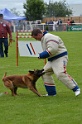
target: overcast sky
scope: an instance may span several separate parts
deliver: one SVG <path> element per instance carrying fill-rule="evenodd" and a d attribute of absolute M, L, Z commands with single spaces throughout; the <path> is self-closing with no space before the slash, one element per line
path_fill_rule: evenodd
<path fill-rule="evenodd" d="M 23 3 L 27 2 L 25 1 L 27 0 L 0 0 L 0 10 L 6 8 L 10 10 L 10 9 L 15 8 L 16 8 L 16 10 L 20 12 L 22 14 L 24 10 L 23 7 Z M 82 0 L 66 0 L 66 3 L 71 4 L 78 4 L 82 3 Z M 63 0 L 51 0 L 52 2 L 56 2 L 57 1 L 58 2 Z M 49 3 L 50 0 L 45 0 L 43 1 Z"/>

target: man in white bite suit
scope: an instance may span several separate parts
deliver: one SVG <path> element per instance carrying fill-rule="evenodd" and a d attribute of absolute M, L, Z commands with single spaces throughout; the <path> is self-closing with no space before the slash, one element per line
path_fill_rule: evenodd
<path fill-rule="evenodd" d="M 64 44 L 64 43 L 60 37 L 49 33 L 45 31 L 43 32 L 39 29 L 34 29 L 31 34 L 33 38 L 35 38 L 37 40 L 41 41 L 42 49 L 43 47 L 43 52 L 39 54 L 39 59 L 45 59 L 47 58 L 48 60 L 44 67 L 44 69 L 46 73 L 42 76 L 46 90 L 48 94 L 45 95 L 48 96 L 55 96 L 56 94 L 56 88 L 55 83 L 52 76 L 50 76 L 54 73 L 59 80 L 76 94 L 74 95 L 77 96 L 80 94 L 80 89 L 75 80 L 67 73 L 66 68 L 67 63 L 68 59 L 68 55 L 67 50 Z"/>

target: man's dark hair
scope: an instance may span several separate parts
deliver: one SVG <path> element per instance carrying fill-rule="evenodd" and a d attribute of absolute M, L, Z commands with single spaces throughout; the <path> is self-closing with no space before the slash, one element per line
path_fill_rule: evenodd
<path fill-rule="evenodd" d="M 3 17 L 3 14 L 0 14 L 0 17 Z"/>
<path fill-rule="evenodd" d="M 31 36 L 37 36 L 40 32 L 42 35 L 42 31 L 39 29 L 33 29 L 32 34 L 31 32 Z"/>

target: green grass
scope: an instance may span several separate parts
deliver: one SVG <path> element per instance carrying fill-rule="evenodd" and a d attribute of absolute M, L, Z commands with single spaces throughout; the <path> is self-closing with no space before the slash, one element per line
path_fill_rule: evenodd
<path fill-rule="evenodd" d="M 0 58 L 0 92 L 4 92 L 6 91 L 10 94 L 0 96 L 0 123 L 3 124 L 74 124 L 82 124 L 82 95 L 75 97 L 73 92 L 65 87 L 61 82 L 57 80 L 55 76 L 53 74 L 54 79 L 56 82 L 57 92 L 57 96 L 55 97 L 39 97 L 30 91 L 26 89 L 18 89 L 18 93 L 19 95 L 15 97 L 12 97 L 11 94 L 10 90 L 4 87 L 2 80 L 1 80 L 4 74 L 4 72 L 7 72 L 7 75 L 18 74 L 25 74 L 27 73 L 29 69 L 41 69 L 44 65 L 44 61 L 42 60 L 38 60 L 37 58 L 23 57 L 19 57 L 19 63 L 18 61 L 19 66 L 17 68 L 16 63 L 16 45 L 14 41 L 11 47 L 9 47 L 9 57 L 7 58 Z M 82 90 L 82 87 L 82 40 L 82 32 L 53 32 L 51 33 L 56 34 L 60 36 L 64 42 L 68 50 L 69 55 L 69 59 L 67 69 L 68 73 L 78 82 L 78 84 Z M 40 78 L 37 82 L 37 87 L 38 91 L 42 94 L 45 94 L 46 92 L 43 83 L 42 79 Z M 13 34 L 14 40 L 15 38 L 15 34 Z M 31 39 L 26 39 L 29 40 Z"/>

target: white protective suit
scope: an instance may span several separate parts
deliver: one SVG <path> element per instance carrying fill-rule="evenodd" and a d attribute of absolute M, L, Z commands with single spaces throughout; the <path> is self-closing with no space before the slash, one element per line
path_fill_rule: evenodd
<path fill-rule="evenodd" d="M 75 92 L 79 87 L 78 87 L 76 82 L 66 71 L 66 67 L 68 59 L 67 50 L 64 44 L 64 43 L 61 38 L 55 35 L 49 33 L 45 33 L 42 38 L 41 40 L 41 44 L 43 49 L 43 52 L 39 54 L 39 58 L 42 59 L 43 59 L 47 58 L 48 60 L 44 67 L 45 72 L 47 72 L 43 75 L 42 79 L 43 78 L 44 83 L 46 90 L 48 93 L 48 95 L 56 95 L 56 88 L 55 83 L 52 76 L 50 76 L 54 73 L 59 80 L 67 87 Z"/>

